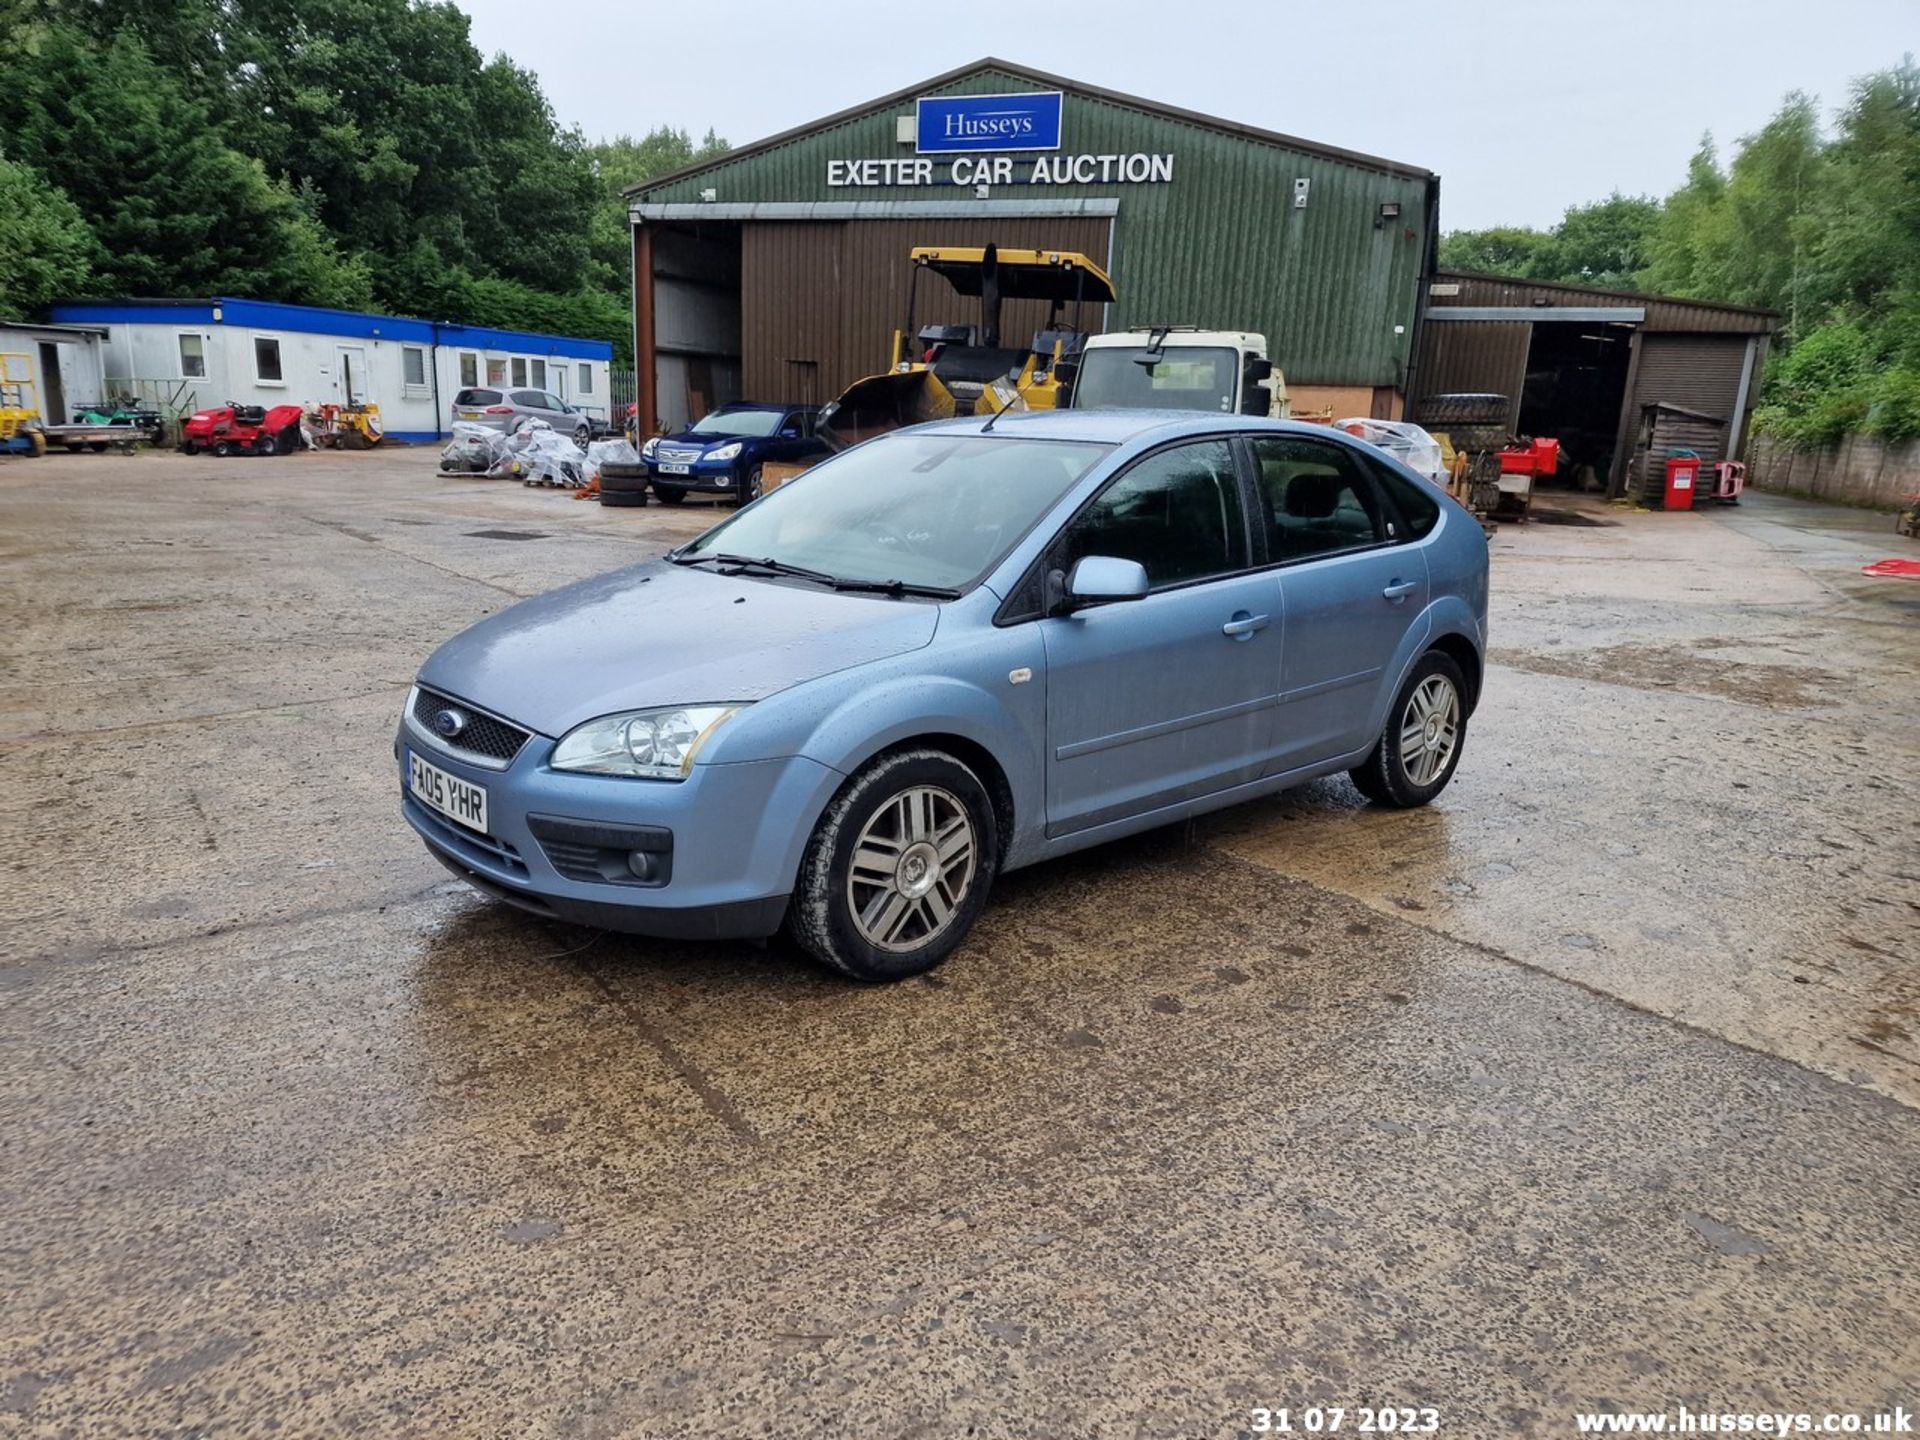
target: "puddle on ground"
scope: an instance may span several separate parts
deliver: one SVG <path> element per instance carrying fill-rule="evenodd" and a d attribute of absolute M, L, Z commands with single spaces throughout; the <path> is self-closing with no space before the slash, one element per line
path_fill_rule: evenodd
<path fill-rule="evenodd" d="M 1842 678 L 1822 668 L 1724 660 L 1703 655 L 1694 646 L 1624 643 L 1584 652 L 1551 654 L 1521 650 L 1502 650 L 1497 658 L 1504 665 L 1537 673 L 1601 681 L 1650 690 L 1667 689 L 1722 698 L 1745 704 L 1784 709 L 1826 708 L 1834 703 L 1823 692 L 1844 687 Z"/>
<path fill-rule="evenodd" d="M 1529 510 L 1528 518 L 1531 523 L 1588 528 L 1613 528 L 1618 526 L 1619 522 L 1578 511 L 1543 508 Z"/>

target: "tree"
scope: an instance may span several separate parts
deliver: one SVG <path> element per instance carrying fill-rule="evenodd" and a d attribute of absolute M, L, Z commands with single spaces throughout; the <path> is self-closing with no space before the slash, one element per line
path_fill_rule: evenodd
<path fill-rule="evenodd" d="M 1522 227 L 1496 227 L 1477 231 L 1456 231 L 1443 236 L 1439 251 L 1439 262 L 1443 268 L 1523 277 L 1531 275 L 1538 258 L 1551 242 L 1548 232 Z"/>
<path fill-rule="evenodd" d="M 1680 188 L 1668 196 L 1647 240 L 1647 260 L 1640 278 L 1644 287 L 1661 293 L 1692 294 L 1702 275 L 1701 243 L 1725 197 L 1726 179 L 1720 168 L 1712 135 L 1704 135 L 1689 162 L 1687 178 Z"/>
<path fill-rule="evenodd" d="M 85 293 L 98 246 L 80 211 L 64 193 L 32 171 L 0 155 L 0 318 L 21 317 L 57 298 Z"/>
<path fill-rule="evenodd" d="M 343 259 L 330 236 L 290 189 L 269 179 L 260 163 L 228 147 L 210 115 L 155 64 L 139 40 L 124 31 L 103 44 L 57 27 L 45 36 L 36 54 L 8 56 L 0 68 L 0 126 L 19 161 L 45 175 L 56 173 L 98 241 L 95 282 L 110 292 L 147 295 L 238 294 L 333 304 L 362 304 L 369 298 L 365 268 Z"/>
<path fill-rule="evenodd" d="M 1537 278 L 1616 289 L 1632 288 L 1646 263 L 1649 238 L 1662 213 L 1659 203 L 1647 196 L 1626 196 L 1615 190 L 1607 199 L 1589 205 L 1569 207 L 1535 261 Z"/>

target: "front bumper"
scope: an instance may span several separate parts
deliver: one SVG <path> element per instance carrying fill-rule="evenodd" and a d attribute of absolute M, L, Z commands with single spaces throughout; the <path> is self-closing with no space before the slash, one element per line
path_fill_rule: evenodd
<path fill-rule="evenodd" d="M 693 492 L 731 492 L 737 488 L 738 479 L 736 467 L 740 464 L 739 460 L 724 462 L 693 462 L 685 474 L 667 474 L 662 469 L 664 462 L 651 460 L 646 462 L 651 482 L 657 487 L 666 487 Z"/>
<path fill-rule="evenodd" d="M 686 781 L 672 782 L 559 772 L 546 765 L 556 742 L 535 734 L 504 769 L 478 765 L 404 717 L 394 743 L 403 817 L 438 860 L 481 892 L 538 914 L 604 929 L 671 938 L 741 938 L 770 936 L 782 922 L 809 830 L 844 777 L 826 766 L 804 758 L 697 765 Z M 407 750 L 434 766 L 487 791 L 487 834 L 477 834 L 423 805 L 407 791 Z M 598 842 L 651 848 L 662 861 L 646 881 L 620 870 L 617 849 L 592 847 Z"/>

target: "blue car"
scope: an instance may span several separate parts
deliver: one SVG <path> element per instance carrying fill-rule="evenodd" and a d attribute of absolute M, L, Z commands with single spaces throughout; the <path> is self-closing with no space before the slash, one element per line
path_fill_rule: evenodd
<path fill-rule="evenodd" d="M 396 737 L 403 814 L 437 858 L 483 893 L 543 915 L 626 932 L 682 937 L 762 937 L 784 928 L 806 952 L 860 980 L 896 980 L 936 966 L 963 941 L 999 873 L 1342 771 L 1375 804 L 1404 808 L 1429 802 L 1452 778 L 1481 688 L 1488 598 L 1488 545 L 1471 514 L 1382 452 L 1324 428 L 1246 417 L 1064 410 L 947 421 L 891 433 L 838 454 L 662 558 L 575 584 L 491 616 L 448 641 L 422 667 Z"/>
<path fill-rule="evenodd" d="M 819 407 L 737 403 L 720 406 L 675 436 L 649 438 L 639 450 L 656 497 L 665 504 L 679 504 L 689 492 L 732 494 L 743 506 L 760 497 L 762 468 L 769 461 L 793 461 L 827 453 L 828 445 L 815 435 Z"/>

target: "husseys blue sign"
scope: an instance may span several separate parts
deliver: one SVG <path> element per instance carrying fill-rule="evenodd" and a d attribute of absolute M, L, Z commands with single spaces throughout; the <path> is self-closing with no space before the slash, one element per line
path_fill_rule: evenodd
<path fill-rule="evenodd" d="M 922 97 L 917 100 L 916 152 L 922 154 L 991 151 L 1057 150 L 1061 143 L 1062 94 L 1058 91 L 1001 95 L 965 95 Z"/>

